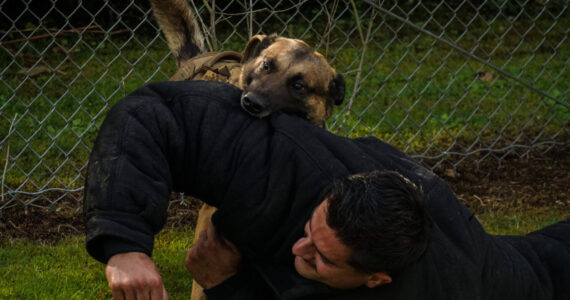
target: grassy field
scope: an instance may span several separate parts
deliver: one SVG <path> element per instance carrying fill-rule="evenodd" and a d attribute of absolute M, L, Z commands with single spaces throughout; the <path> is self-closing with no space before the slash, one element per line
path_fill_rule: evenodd
<path fill-rule="evenodd" d="M 3 278 L 0 282 L 0 299 L 109 299 L 111 295 L 105 279 L 104 265 L 92 259 L 84 249 L 84 238 L 74 237 L 63 241 L 54 246 L 48 246 L 29 241 L 15 241 L 10 245 L 4 245 L 0 247 L 0 273 Z M 154 259 L 160 270 L 171 299 L 188 299 L 191 286 L 191 278 L 183 265 L 184 257 L 191 242 L 191 233 L 180 231 L 167 231 L 157 236 Z"/>
<path fill-rule="evenodd" d="M 107 286 L 104 271 L 104 265 L 90 258 L 84 249 L 84 237 L 74 237 L 63 241 L 54 246 L 48 246 L 28 241 L 14 241 L 8 245 L 0 246 L 0 273 L 3 279 L 0 283 L 0 299 L 95 299 L 110 298 L 110 292 Z M 179 229 L 161 232 L 156 238 L 156 244 L 153 257 L 160 271 L 171 299 L 188 299 L 191 287 L 191 278 L 183 265 L 184 255 L 191 242 L 191 229 L 184 231 Z M 498 214 L 486 213 L 477 216 L 489 233 L 498 234 L 523 234 L 543 227 L 563 219 L 570 217 L 569 212 L 550 211 L 535 215 L 531 215 L 521 212 L 511 212 Z"/>

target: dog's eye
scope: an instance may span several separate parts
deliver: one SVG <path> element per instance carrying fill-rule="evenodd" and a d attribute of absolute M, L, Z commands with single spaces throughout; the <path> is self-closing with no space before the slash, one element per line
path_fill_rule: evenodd
<path fill-rule="evenodd" d="M 264 61 L 262 66 L 263 70 L 268 71 L 271 67 L 271 66 L 270 62 L 266 61 Z"/>
<path fill-rule="evenodd" d="M 293 88 L 295 88 L 295 89 L 300 91 L 301 90 L 305 87 L 304 86 L 303 84 L 299 82 L 295 82 L 294 84 L 293 82 Z"/>

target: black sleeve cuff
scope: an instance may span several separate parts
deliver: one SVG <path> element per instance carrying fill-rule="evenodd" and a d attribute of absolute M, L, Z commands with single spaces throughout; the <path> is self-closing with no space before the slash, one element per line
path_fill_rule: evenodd
<path fill-rule="evenodd" d="M 147 254 L 150 258 L 152 254 L 152 250 L 149 249 L 135 243 L 115 237 L 111 236 L 105 236 L 99 238 L 91 243 L 87 248 L 92 257 L 101 262 L 106 264 L 110 258 L 114 255 L 121 253 L 132 252 L 141 252 Z"/>

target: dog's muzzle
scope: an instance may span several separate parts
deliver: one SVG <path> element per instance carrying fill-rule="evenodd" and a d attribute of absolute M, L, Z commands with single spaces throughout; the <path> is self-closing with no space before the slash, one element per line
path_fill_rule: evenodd
<path fill-rule="evenodd" d="M 264 104 L 263 102 L 263 98 L 254 94 L 250 93 L 244 93 L 241 98 L 241 105 L 244 110 L 253 116 L 257 117 L 262 118 L 270 114 L 270 112 Z"/>

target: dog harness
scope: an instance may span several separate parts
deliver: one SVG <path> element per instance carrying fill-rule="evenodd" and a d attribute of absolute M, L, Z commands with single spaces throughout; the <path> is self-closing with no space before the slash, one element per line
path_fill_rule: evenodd
<path fill-rule="evenodd" d="M 242 54 L 231 51 L 226 51 L 222 52 L 209 52 L 200 54 L 188 60 L 181 63 L 178 70 L 169 80 L 172 81 L 195 80 L 205 80 L 223 82 L 229 83 L 239 87 L 239 79 L 241 71 L 241 66 Z"/>

